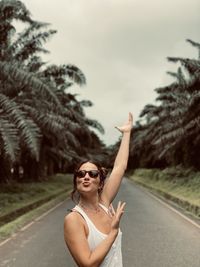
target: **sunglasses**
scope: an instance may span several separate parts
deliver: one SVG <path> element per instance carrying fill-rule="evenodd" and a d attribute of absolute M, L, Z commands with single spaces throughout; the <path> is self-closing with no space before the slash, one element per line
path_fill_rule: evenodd
<path fill-rule="evenodd" d="M 84 170 L 80 170 L 76 172 L 76 177 L 81 178 L 86 177 L 84 176 L 88 173 L 91 178 L 97 178 L 99 174 L 99 171 L 97 170 L 92 170 L 88 171 Z"/>

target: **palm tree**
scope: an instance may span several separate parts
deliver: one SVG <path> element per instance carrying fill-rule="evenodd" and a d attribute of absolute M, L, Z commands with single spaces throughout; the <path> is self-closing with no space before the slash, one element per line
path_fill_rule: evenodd
<path fill-rule="evenodd" d="M 94 139 L 100 145 L 99 141 L 95 134 L 91 131 L 90 126 L 103 132 L 102 126 L 96 121 L 86 118 L 83 108 L 93 104 L 89 101 L 77 101 L 76 96 L 68 93 L 66 89 L 74 83 L 81 85 L 86 83 L 85 77 L 81 70 L 73 65 L 47 66 L 37 54 L 49 52 L 42 45 L 57 31 L 51 30 L 46 30 L 49 24 L 33 21 L 30 17 L 30 13 L 20 1 L 11 0 L 9 1 L 0 1 L 0 30 L 3 33 L 0 40 L 0 142 L 1 171 L 0 180 L 5 180 L 11 178 L 11 167 L 13 167 L 16 178 L 19 179 L 19 167 L 23 165 L 24 175 L 29 179 L 39 178 L 47 173 L 51 174 L 56 169 L 62 169 L 69 162 L 66 166 L 71 166 L 73 162 L 80 160 L 83 155 L 87 155 L 94 145 Z M 16 30 L 13 24 L 13 19 L 28 23 L 28 27 L 16 37 Z M 80 148 L 83 140 L 87 142 L 88 152 Z"/>
<path fill-rule="evenodd" d="M 135 141 L 132 142 L 132 148 L 137 147 L 138 158 L 140 157 L 139 166 L 150 167 L 148 166 L 155 167 L 159 166 L 163 167 L 167 165 L 182 164 L 186 166 L 200 167 L 200 162 L 197 157 L 200 146 L 200 137 L 199 139 L 200 122 L 199 109 L 200 95 L 199 91 L 200 87 L 200 59 L 174 58 L 169 57 L 168 60 L 172 62 L 179 62 L 183 68 L 179 67 L 177 73 L 168 72 L 168 74 L 175 78 L 177 80 L 170 85 L 155 89 L 159 96 L 155 100 L 159 103 L 156 105 L 147 104 L 140 115 L 141 119 L 143 120 L 139 121 L 140 126 L 136 128 L 136 138 L 134 134 Z M 186 40 L 191 44 L 200 50 L 200 44 L 197 43 L 190 40 Z"/>
<path fill-rule="evenodd" d="M 2 165 L 1 172 L 3 172 L 1 176 L 5 179 L 9 178 L 10 172 L 10 166 L 13 161 L 17 159 L 19 148 L 20 139 L 19 136 L 20 131 L 22 135 L 27 142 L 26 142 L 30 147 L 34 148 L 33 153 L 37 154 L 37 146 L 34 145 L 37 143 L 37 138 L 31 139 L 31 136 L 26 136 L 30 134 L 34 135 L 36 129 L 37 133 L 38 128 L 29 121 L 25 119 L 25 115 L 20 109 L 14 99 L 10 99 L 9 94 L 13 87 L 15 81 L 11 78 L 10 71 L 15 72 L 15 79 L 21 72 L 16 68 L 14 68 L 13 64 L 9 64 L 6 60 L 7 56 L 11 57 L 7 51 L 11 44 L 11 38 L 15 30 L 12 24 L 13 19 L 20 20 L 28 23 L 32 23 L 29 12 L 21 2 L 17 1 L 1 1 L 0 4 L 0 61 L 1 68 L 0 87 L 0 113 L 1 127 L 0 131 L 1 149 L 1 161 Z M 17 123 L 18 127 L 15 127 Z"/>

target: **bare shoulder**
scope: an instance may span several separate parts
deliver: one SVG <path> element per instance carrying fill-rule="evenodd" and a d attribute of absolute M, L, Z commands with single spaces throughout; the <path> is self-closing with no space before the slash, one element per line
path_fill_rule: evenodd
<path fill-rule="evenodd" d="M 65 216 L 64 221 L 65 225 L 77 224 L 78 222 L 78 224 L 82 223 L 82 217 L 78 212 L 74 211 L 71 212 Z"/>
<path fill-rule="evenodd" d="M 65 231 L 71 231 L 71 232 L 83 229 L 84 231 L 86 227 L 85 222 L 85 220 L 83 218 L 78 212 L 74 211 L 73 211 L 71 212 L 65 216 L 64 221 L 64 225 Z"/>
<path fill-rule="evenodd" d="M 66 243 L 68 243 L 68 244 L 73 241 L 74 242 L 75 240 L 79 240 L 80 237 L 82 237 L 86 238 L 88 234 L 88 229 L 84 219 L 83 218 L 78 212 L 74 211 L 72 211 L 72 212 L 66 215 L 64 219 L 64 234 Z"/>
<path fill-rule="evenodd" d="M 85 225 L 85 221 L 81 214 L 80 214 L 76 211 L 72 211 L 72 212 L 66 215 L 64 219 L 64 239 L 67 246 L 74 259 L 77 263 L 77 266 L 89 266 L 88 263 L 86 263 L 90 260 L 88 260 L 91 253 L 89 247 L 86 233 L 84 223 Z M 90 265 L 90 266 L 94 266 L 95 265 Z"/>

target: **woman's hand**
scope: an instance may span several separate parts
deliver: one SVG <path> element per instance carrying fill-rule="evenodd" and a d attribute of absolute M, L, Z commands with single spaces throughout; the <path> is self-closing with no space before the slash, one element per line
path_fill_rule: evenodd
<path fill-rule="evenodd" d="M 126 204 L 125 202 L 121 203 L 123 202 L 119 201 L 118 204 L 116 211 L 114 209 L 112 205 L 112 203 L 109 208 L 109 213 L 112 218 L 111 228 L 111 232 L 112 230 L 116 230 L 118 231 L 121 218 L 124 212 L 124 208 Z"/>
<path fill-rule="evenodd" d="M 130 132 L 133 126 L 133 118 L 132 113 L 129 112 L 129 116 L 128 120 L 125 124 L 120 127 L 116 127 L 118 126 L 114 127 L 117 128 L 120 132 L 125 133 L 126 132 Z"/>

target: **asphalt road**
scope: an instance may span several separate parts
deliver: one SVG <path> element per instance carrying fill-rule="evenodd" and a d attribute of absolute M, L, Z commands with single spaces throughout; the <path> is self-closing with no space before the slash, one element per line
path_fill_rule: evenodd
<path fill-rule="evenodd" d="M 125 179 L 119 192 L 118 199 L 123 200 L 127 202 L 126 209 L 121 226 L 123 237 L 122 251 L 123 255 L 124 267 L 200 267 L 200 229 L 194 226 L 151 196 L 144 190 Z M 68 252 L 65 246 L 63 236 L 63 220 L 68 208 L 73 207 L 73 203 L 67 200 L 55 209 L 23 231 L 19 232 L 16 236 L 2 246 L 0 246 L 0 266 L 5 267 L 71 267 L 76 266 Z"/>

